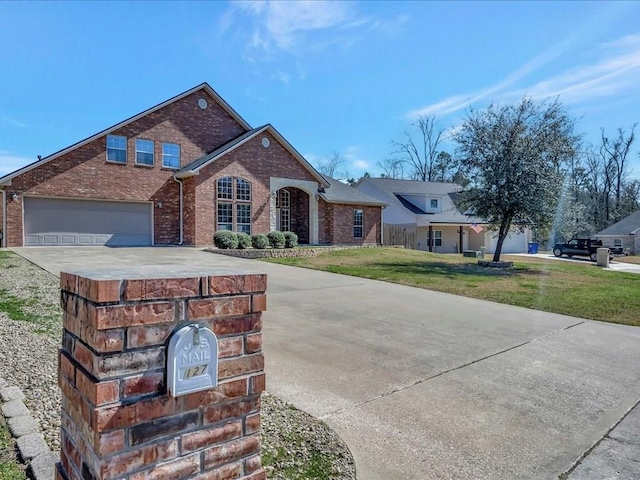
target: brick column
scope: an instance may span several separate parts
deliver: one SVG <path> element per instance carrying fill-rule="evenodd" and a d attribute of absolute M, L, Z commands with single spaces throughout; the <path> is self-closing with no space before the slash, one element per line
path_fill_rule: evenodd
<path fill-rule="evenodd" d="M 261 313 L 266 307 L 266 274 L 222 272 L 218 270 L 162 266 L 61 273 L 61 302 L 64 313 L 64 332 L 59 358 L 59 383 L 62 394 L 61 459 L 56 478 L 60 480 L 117 479 L 137 480 L 150 479 L 238 479 L 253 480 L 266 479 L 260 458 L 260 395 L 265 387 L 264 361 L 261 346 Z M 175 397 L 168 396 L 166 385 L 166 349 L 169 335 L 186 323 L 197 323 L 211 329 L 218 339 L 218 387 Z"/>

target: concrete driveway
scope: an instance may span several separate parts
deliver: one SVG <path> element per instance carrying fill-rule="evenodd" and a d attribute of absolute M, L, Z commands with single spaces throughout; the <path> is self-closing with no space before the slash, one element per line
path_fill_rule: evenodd
<path fill-rule="evenodd" d="M 269 390 L 329 424 L 346 441 L 354 455 L 360 480 L 420 479 L 552 479 L 571 468 L 582 455 L 597 443 L 640 400 L 640 329 L 551 314 L 391 284 L 216 255 L 189 248 L 94 248 L 28 248 L 15 251 L 52 272 L 79 267 L 148 264 L 187 264 L 267 272 L 268 276 L 268 310 L 265 314 L 264 337 Z"/>

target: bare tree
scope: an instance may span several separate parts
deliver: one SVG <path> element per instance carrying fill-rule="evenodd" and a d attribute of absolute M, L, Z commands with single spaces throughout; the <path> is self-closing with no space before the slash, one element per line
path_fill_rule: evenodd
<path fill-rule="evenodd" d="M 334 151 L 331 157 L 325 159 L 320 161 L 317 167 L 319 172 L 323 174 L 332 178 L 344 178 L 348 177 L 348 173 L 338 171 L 338 169 L 344 165 L 345 161 L 340 156 L 340 152 Z"/>
<path fill-rule="evenodd" d="M 405 140 L 401 142 L 393 140 L 391 142 L 395 149 L 394 153 L 400 155 L 400 159 L 411 168 L 410 174 L 414 179 L 424 181 L 434 181 L 436 174 L 436 163 L 439 152 L 439 148 L 445 129 L 441 128 L 437 125 L 435 116 L 421 116 L 418 117 L 417 122 L 412 124 L 418 131 L 418 140 L 414 141 L 413 137 L 409 132 L 405 132 Z"/>
<path fill-rule="evenodd" d="M 383 172 L 381 176 L 385 178 L 394 179 L 404 179 L 404 160 L 397 158 L 387 158 L 377 162 L 377 165 Z"/>
<path fill-rule="evenodd" d="M 606 138 L 604 128 L 601 132 L 602 141 L 601 148 L 601 152 L 609 179 L 611 184 L 613 197 L 613 208 L 610 208 L 607 201 L 607 220 L 617 221 L 626 216 L 626 212 L 621 212 L 621 203 L 626 181 L 628 177 L 628 168 L 627 157 L 630 149 L 635 139 L 635 128 L 637 124 L 634 124 L 628 136 L 622 128 L 618 128 L 618 133 L 616 137 L 612 139 Z"/>

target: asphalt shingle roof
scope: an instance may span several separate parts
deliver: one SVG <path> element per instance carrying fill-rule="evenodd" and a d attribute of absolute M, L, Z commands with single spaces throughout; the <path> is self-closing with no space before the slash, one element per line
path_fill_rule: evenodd
<path fill-rule="evenodd" d="M 596 235 L 629 235 L 636 230 L 640 229 L 640 210 L 639 210 L 624 218 L 618 222 L 612 225 L 597 233 Z"/>
<path fill-rule="evenodd" d="M 320 193 L 320 196 L 329 203 L 338 203 L 360 205 L 375 205 L 384 206 L 386 203 L 373 198 L 357 189 L 325 175 L 322 175 L 329 184 L 329 187 L 325 188 L 325 191 Z"/>
<path fill-rule="evenodd" d="M 426 216 L 430 223 L 461 224 L 486 223 L 486 222 L 476 217 L 464 214 L 456 205 L 459 193 L 463 189 L 460 185 L 452 183 L 434 182 L 427 182 L 411 180 L 372 178 L 363 179 L 384 192 L 391 197 L 397 198 L 403 206 L 416 215 Z M 431 213 L 425 212 L 405 198 L 404 195 L 433 195 L 442 199 L 442 213 Z"/>

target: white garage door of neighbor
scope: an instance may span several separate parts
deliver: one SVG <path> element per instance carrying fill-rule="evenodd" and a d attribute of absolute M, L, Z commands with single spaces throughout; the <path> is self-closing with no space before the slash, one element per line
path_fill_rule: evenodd
<path fill-rule="evenodd" d="M 152 245 L 151 203 L 118 202 L 110 201 L 58 199 L 34 197 L 24 197 L 24 233 L 26 246 L 88 246 L 97 245 L 120 246 Z"/>
<path fill-rule="evenodd" d="M 502 253 L 526 253 L 528 246 L 526 240 L 526 234 L 523 232 L 518 232 L 520 233 L 513 232 L 505 238 L 502 248 Z M 497 244 L 497 236 L 494 240 L 494 249 Z"/>

